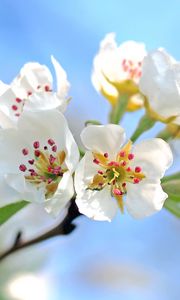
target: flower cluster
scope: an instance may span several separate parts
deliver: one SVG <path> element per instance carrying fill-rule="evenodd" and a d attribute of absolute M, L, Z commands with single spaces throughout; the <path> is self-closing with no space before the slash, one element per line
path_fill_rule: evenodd
<path fill-rule="evenodd" d="M 23 200 L 30 202 L 35 202 L 43 206 L 49 214 L 56 216 L 67 206 L 70 200 L 74 199 L 80 212 L 92 219 L 111 221 L 119 209 L 123 214 L 126 210 L 135 218 L 141 218 L 151 215 L 162 208 L 168 194 L 162 189 L 161 181 L 167 169 L 171 166 L 173 159 L 172 152 L 167 142 L 160 138 L 151 138 L 134 144 L 131 139 L 126 138 L 125 131 L 117 122 L 113 121 L 106 125 L 97 125 L 92 122 L 82 130 L 81 139 L 86 152 L 80 151 L 68 126 L 67 120 L 63 114 L 69 102 L 68 93 L 70 84 L 67 79 L 66 73 L 53 56 L 52 61 L 56 75 L 56 90 L 54 87 L 51 73 L 47 67 L 38 63 L 27 63 L 10 85 L 0 82 L 0 184 L 1 188 L 0 199 L 0 207 Z M 92 81 L 95 88 L 105 96 L 116 110 L 121 96 L 126 95 L 128 100 L 127 106 L 124 112 L 138 109 L 144 106 L 153 120 L 159 120 L 176 126 L 180 126 L 180 89 L 179 85 L 180 73 L 180 65 L 162 49 L 147 54 L 144 44 L 131 41 L 126 42 L 118 47 L 115 41 L 115 37 L 112 33 L 107 35 L 101 43 L 99 52 L 94 59 Z"/>

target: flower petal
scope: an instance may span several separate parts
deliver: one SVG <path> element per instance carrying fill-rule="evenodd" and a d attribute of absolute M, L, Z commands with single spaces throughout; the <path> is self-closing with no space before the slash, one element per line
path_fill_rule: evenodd
<path fill-rule="evenodd" d="M 129 213 L 130 214 L 135 218 L 141 218 L 152 215 L 154 213 L 160 210 L 163 206 L 164 202 L 168 196 L 162 189 L 162 188 L 159 181 L 152 180 L 152 181 L 144 179 L 140 183 L 136 185 L 128 183 L 127 186 L 127 198 L 125 204 Z"/>
<path fill-rule="evenodd" d="M 92 151 L 95 152 L 99 152 L 103 153 L 107 152 L 111 155 L 113 155 L 117 154 L 120 149 L 120 148 L 125 141 L 125 132 L 123 128 L 118 125 L 110 124 L 106 125 L 90 125 L 83 129 L 83 130 L 81 134 L 81 138 L 84 145 L 87 149 Z"/>
<path fill-rule="evenodd" d="M 143 94 L 147 96 L 150 105 L 155 112 L 162 116 L 166 118 L 174 116 L 178 116 L 179 118 L 173 122 L 179 124 L 180 124 L 180 70 L 180 63 L 176 62 L 164 49 L 161 48 L 147 55 L 144 60 L 143 63 L 142 75 L 140 81 L 140 88 Z"/>
<path fill-rule="evenodd" d="M 52 56 L 51 55 L 51 60 L 54 67 L 56 73 L 57 89 L 57 95 L 58 93 L 59 97 L 63 97 L 62 98 L 66 97 L 70 87 L 70 84 L 67 79 L 67 75 L 65 71 L 56 59 Z"/>
<path fill-rule="evenodd" d="M 85 215 L 95 220 L 104 221 L 111 221 L 117 212 L 118 210 L 118 206 L 116 202 L 111 196 L 110 190 L 108 186 L 99 191 L 95 191 L 89 190 L 84 191 L 84 194 L 80 194 L 80 198 L 77 194 L 76 203 L 80 212 Z"/>
<path fill-rule="evenodd" d="M 131 166 L 133 167 L 140 166 L 142 169 L 142 171 L 148 179 L 158 179 L 162 178 L 165 172 L 171 165 L 173 161 L 173 157 L 172 152 L 169 145 L 166 142 L 159 138 L 152 138 L 154 139 L 149 139 L 145 140 L 134 146 L 133 152 L 134 154 L 134 159 L 132 162 Z"/>
<path fill-rule="evenodd" d="M 73 181 L 72 176 L 70 172 L 66 172 L 63 176 L 60 182 L 57 190 L 53 196 L 53 197 L 45 201 L 45 208 L 48 213 L 55 217 L 57 217 L 71 199 L 73 197 L 74 193 Z"/>

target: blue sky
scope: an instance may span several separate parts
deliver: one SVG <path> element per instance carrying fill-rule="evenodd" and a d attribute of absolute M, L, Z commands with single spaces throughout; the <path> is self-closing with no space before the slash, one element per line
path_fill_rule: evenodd
<path fill-rule="evenodd" d="M 84 121 L 88 119 L 98 119 L 105 123 L 110 106 L 94 89 L 90 80 L 93 58 L 98 49 L 100 40 L 109 32 L 116 32 L 119 43 L 129 39 L 144 42 L 149 50 L 162 46 L 177 59 L 180 59 L 180 4 L 178 0 L 170 1 L 147 1 L 113 0 L 109 1 L 57 0 L 46 1 L 40 0 L 23 1 L 1 0 L 0 17 L 0 79 L 9 83 L 26 61 L 38 61 L 51 67 L 50 57 L 51 53 L 58 59 L 66 70 L 71 84 L 71 94 L 73 98 L 67 114 L 72 129 L 76 123 L 76 135 L 83 126 Z M 166 212 L 162 212 L 157 215 L 144 221 L 136 222 L 126 215 L 122 218 L 118 216 L 112 224 L 92 222 L 86 219 L 78 220 L 79 228 L 71 237 L 54 240 L 40 247 L 44 252 L 48 248 L 52 257 L 42 271 L 51 277 L 51 296 L 47 300 L 76 300 L 93 299 L 116 300 L 122 299 L 133 300 L 150 299 L 157 300 L 179 299 L 180 288 L 178 280 L 180 272 L 177 266 L 180 262 L 179 254 L 180 246 L 179 233 L 180 223 Z M 115 288 L 113 284 L 109 286 L 107 282 L 96 285 L 92 279 L 96 268 L 101 272 L 102 266 L 106 268 L 107 260 L 112 265 L 118 265 L 122 273 L 119 274 L 114 266 L 114 275 L 119 278 L 119 288 Z M 131 270 L 137 269 L 137 273 L 150 278 L 146 287 L 139 286 L 135 287 L 130 280 L 126 282 L 125 286 L 121 286 L 121 276 L 125 277 L 128 274 L 126 268 L 132 264 Z M 129 134 L 133 129 L 140 114 L 139 112 L 133 115 L 127 115 L 123 122 Z M 135 276 L 133 272 L 128 278 Z M 150 136 L 149 132 L 146 136 Z"/>

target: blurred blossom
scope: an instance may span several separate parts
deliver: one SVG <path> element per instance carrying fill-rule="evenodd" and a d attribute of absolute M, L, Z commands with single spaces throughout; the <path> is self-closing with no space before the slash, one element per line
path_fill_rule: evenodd
<path fill-rule="evenodd" d="M 127 109 L 130 110 L 134 110 L 139 108 L 143 106 L 143 97 L 140 95 L 138 86 L 141 75 L 142 66 L 142 62 L 146 54 L 145 45 L 142 43 L 138 43 L 134 41 L 128 41 L 123 43 L 118 47 L 115 40 L 115 33 L 108 33 L 105 37 L 100 44 L 100 49 L 98 53 L 94 58 L 93 67 L 92 80 L 94 87 L 108 99 L 112 105 L 116 104 L 120 95 L 125 93 L 125 94 L 129 95 L 129 101 Z"/>

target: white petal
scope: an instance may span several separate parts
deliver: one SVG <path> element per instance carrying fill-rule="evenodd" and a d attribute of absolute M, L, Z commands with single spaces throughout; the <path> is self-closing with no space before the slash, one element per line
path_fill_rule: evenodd
<path fill-rule="evenodd" d="M 111 155 L 115 155 L 120 149 L 120 148 L 125 141 L 125 134 L 124 130 L 121 126 L 112 124 L 107 124 L 109 125 L 90 125 L 83 129 L 82 133 L 81 134 L 81 138 L 84 145 L 87 149 L 95 152 L 99 152 L 103 153 L 107 152 Z"/>
<path fill-rule="evenodd" d="M 81 160 L 77 167 L 75 174 L 75 187 L 77 195 L 76 202 L 81 213 L 85 214 L 90 218 L 97 220 L 105 220 L 109 221 L 113 218 L 116 213 L 118 209 L 116 201 L 112 199 L 110 189 L 108 186 L 101 191 L 92 191 L 87 189 L 89 184 L 91 183 L 94 176 L 97 172 L 99 168 L 98 166 L 92 163 L 92 156 L 91 152 L 86 152 L 85 156 Z"/>
<path fill-rule="evenodd" d="M 25 64 L 20 71 L 20 73 L 15 79 L 13 82 L 14 85 L 18 85 L 25 89 L 27 91 L 37 91 L 37 86 L 42 85 L 42 86 L 47 85 L 52 86 L 52 77 L 51 73 L 47 67 L 36 62 L 32 62 Z"/>
<path fill-rule="evenodd" d="M 162 178 L 165 172 L 171 165 L 173 161 L 173 157 L 172 152 L 169 145 L 164 141 L 158 138 L 154 138 L 152 139 L 145 140 L 134 146 L 133 152 L 135 156 L 133 161 L 132 162 L 131 166 L 133 167 L 140 166 L 142 169 L 142 171 L 148 179 L 158 179 Z"/>
<path fill-rule="evenodd" d="M 64 112 L 65 109 L 64 108 L 67 104 L 67 100 L 65 99 L 61 99 L 55 94 L 57 93 L 35 93 L 30 97 L 29 97 L 28 101 L 25 102 L 24 111 L 32 111 L 36 112 L 42 110 L 46 110 L 58 108 L 60 109 L 60 111 Z"/>
<path fill-rule="evenodd" d="M 151 181 L 144 179 L 138 184 L 132 184 L 128 183 L 127 186 L 127 198 L 125 204 L 129 213 L 135 218 L 141 218 L 152 215 L 154 213 L 160 210 L 163 206 L 164 202 L 168 196 L 162 189 L 161 184 L 160 186 L 160 181 L 156 180 L 158 181 L 153 180 Z"/>
<path fill-rule="evenodd" d="M 157 50 L 147 55 L 147 56 L 144 60 L 143 65 L 142 74 L 140 82 L 140 88 L 143 94 L 146 95 L 153 110 L 164 117 L 178 116 L 179 117 L 177 121 L 175 119 L 174 123 L 180 124 L 180 63 L 176 62 L 165 50 L 161 48 Z"/>
<path fill-rule="evenodd" d="M 7 184 L 6 179 L 5 177 L 1 175 L 0 178 L 0 207 L 6 206 L 7 205 L 18 201 L 23 200 L 20 196 L 18 192 L 13 189 L 12 187 Z"/>
<path fill-rule="evenodd" d="M 51 60 L 54 67 L 56 73 L 57 89 L 57 95 L 58 93 L 59 97 L 63 97 L 62 98 L 66 97 L 70 87 L 70 84 L 67 79 L 67 75 L 65 71 L 56 59 L 52 56 L 51 55 Z"/>
<path fill-rule="evenodd" d="M 71 176 L 70 172 L 66 172 L 63 176 L 61 180 L 57 190 L 55 194 L 54 194 L 52 198 L 45 201 L 45 208 L 48 213 L 55 217 L 57 217 L 74 195 L 74 191 L 72 175 Z"/>
<path fill-rule="evenodd" d="M 114 217 L 118 210 L 118 206 L 115 200 L 111 196 L 110 189 L 109 187 L 105 187 L 100 191 L 94 191 L 88 190 L 84 191 L 84 193 L 80 195 L 80 198 L 77 194 L 76 203 L 80 212 L 85 215 L 95 220 L 102 221 L 111 221 Z"/>

